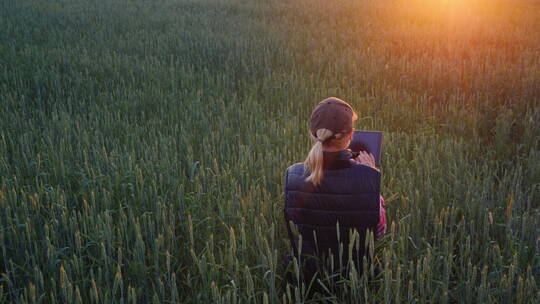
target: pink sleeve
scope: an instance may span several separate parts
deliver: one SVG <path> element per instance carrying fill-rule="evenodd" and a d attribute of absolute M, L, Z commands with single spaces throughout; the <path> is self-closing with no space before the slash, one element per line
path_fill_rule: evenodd
<path fill-rule="evenodd" d="M 380 217 L 379 222 L 377 226 L 377 238 L 379 238 L 383 236 L 387 229 L 387 225 L 385 213 L 385 202 L 381 194 L 380 199 Z"/>

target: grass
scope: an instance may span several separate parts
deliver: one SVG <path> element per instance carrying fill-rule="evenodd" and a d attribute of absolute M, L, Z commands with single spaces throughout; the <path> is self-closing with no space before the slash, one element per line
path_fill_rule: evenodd
<path fill-rule="evenodd" d="M 348 100 L 360 115 L 356 128 L 384 130 L 383 193 L 388 202 L 389 231 L 374 253 L 378 274 L 371 269 L 331 287 L 332 295 L 320 295 L 311 302 L 444 303 L 538 303 L 540 274 L 540 32 L 539 3 L 532 1 L 321 0 L 275 1 L 169 0 L 71 1 L 4 0 L 0 4 L 0 261 L 0 302 L 37 303 L 307 303 L 306 287 L 282 286 L 285 268 L 281 258 L 290 250 L 283 218 L 282 176 L 286 167 L 305 158 L 310 146 L 306 122 L 315 103 L 332 95 Z"/>

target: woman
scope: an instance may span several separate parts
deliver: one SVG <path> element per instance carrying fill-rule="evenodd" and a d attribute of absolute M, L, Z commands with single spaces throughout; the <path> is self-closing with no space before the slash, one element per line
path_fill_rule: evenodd
<path fill-rule="evenodd" d="M 303 263 L 304 283 L 309 284 L 318 272 L 333 273 L 337 270 L 344 274 L 350 265 L 347 261 L 353 261 L 355 266 L 360 271 L 365 248 L 365 240 L 368 229 L 373 231 L 378 238 L 386 232 L 386 223 L 384 207 L 384 201 L 380 195 L 380 172 L 375 168 L 373 155 L 362 152 L 356 159 L 352 159 L 352 152 L 347 149 L 352 138 L 357 115 L 349 104 L 332 96 L 320 102 L 312 112 L 310 120 L 310 133 L 315 142 L 305 161 L 291 166 L 286 170 L 285 189 L 285 218 L 295 256 Z M 349 240 L 351 240 L 351 229 L 357 230 L 358 234 L 353 244 L 355 248 L 349 255 Z"/>

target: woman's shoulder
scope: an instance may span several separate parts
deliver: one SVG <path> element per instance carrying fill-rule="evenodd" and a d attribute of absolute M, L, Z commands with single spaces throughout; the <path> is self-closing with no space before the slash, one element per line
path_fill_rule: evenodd
<path fill-rule="evenodd" d="M 336 172 L 340 172 L 351 171 L 358 174 L 377 176 L 380 176 L 380 172 L 378 169 L 358 163 L 358 162 L 351 160 L 349 166 L 340 170 L 329 170 L 325 173 Z M 289 166 L 285 171 L 286 174 L 291 175 L 302 175 L 306 174 L 304 163 L 299 162 Z"/>
<path fill-rule="evenodd" d="M 305 167 L 303 163 L 301 162 L 290 165 L 285 171 L 285 174 L 288 175 L 301 175 L 305 174 Z"/>
<path fill-rule="evenodd" d="M 311 183 L 306 181 L 306 179 L 309 174 L 305 169 L 304 163 L 295 163 L 287 168 L 285 171 L 285 180 L 284 178 L 285 186 L 285 191 L 292 190 L 302 191 L 309 192 L 313 192 L 313 187 L 314 187 Z"/>
<path fill-rule="evenodd" d="M 351 168 L 356 171 L 370 172 L 376 174 L 380 174 L 380 173 L 379 169 L 366 165 L 360 163 L 353 160 L 351 160 Z"/>
<path fill-rule="evenodd" d="M 381 174 L 379 170 L 375 168 L 365 165 L 356 162 L 351 160 L 353 163 L 350 169 L 354 174 L 363 175 L 361 176 L 369 177 L 380 178 Z"/>

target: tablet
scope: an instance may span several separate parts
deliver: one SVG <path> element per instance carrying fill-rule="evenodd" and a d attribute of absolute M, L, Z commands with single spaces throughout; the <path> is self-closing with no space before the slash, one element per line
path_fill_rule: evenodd
<path fill-rule="evenodd" d="M 354 131 L 353 137 L 350 144 L 348 148 L 353 152 L 357 152 L 364 151 L 370 153 L 374 156 L 376 166 L 379 167 L 381 166 L 381 154 L 383 133 L 376 131 Z"/>

